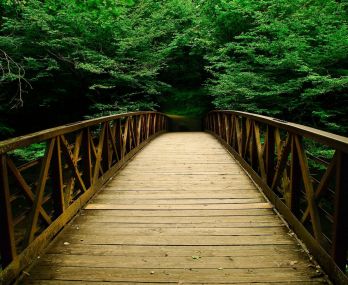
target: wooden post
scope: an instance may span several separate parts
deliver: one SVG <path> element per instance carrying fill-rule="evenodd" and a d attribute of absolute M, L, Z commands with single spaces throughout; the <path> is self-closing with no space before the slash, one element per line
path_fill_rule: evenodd
<path fill-rule="evenodd" d="M 153 119 L 153 133 L 151 134 L 155 134 L 157 130 L 157 116 L 158 115 L 154 114 Z"/>
<path fill-rule="evenodd" d="M 64 188 L 63 175 L 63 168 L 61 156 L 61 143 L 59 139 L 57 139 L 54 152 L 52 156 L 52 165 L 53 167 L 52 176 L 54 188 L 53 189 L 52 196 L 54 203 L 54 216 L 57 217 L 63 213 L 65 209 L 65 200 L 64 191 L 63 186 Z"/>
<path fill-rule="evenodd" d="M 299 215 L 300 185 L 302 177 L 300 164 L 294 136 L 292 136 L 291 141 L 291 155 L 290 176 L 290 187 L 288 201 L 287 199 L 287 204 L 290 209 L 295 216 Z"/>
<path fill-rule="evenodd" d="M 10 199 L 10 191 L 9 186 L 7 166 L 6 159 L 6 155 L 1 155 L 0 160 L 0 233 L 0 247 L 2 267 L 4 268 L 13 261 L 16 257 L 16 251 L 14 233 L 14 228 L 12 212 L 11 204 Z"/>
<path fill-rule="evenodd" d="M 82 141 L 81 143 L 81 147 L 82 165 L 84 182 L 86 186 L 87 189 L 91 187 L 93 178 L 92 156 L 91 151 L 91 137 L 90 132 L 88 127 L 83 133 Z"/>
<path fill-rule="evenodd" d="M 150 125 L 151 118 L 151 114 L 148 114 L 146 118 L 146 139 L 149 138 L 150 134 L 150 127 L 151 123 Z"/>
<path fill-rule="evenodd" d="M 336 174 L 335 204 L 334 224 L 333 231 L 332 252 L 332 256 L 338 266 L 344 271 L 346 270 L 347 259 L 348 243 L 348 223 L 347 219 L 348 215 L 348 154 L 338 151 Z"/>
<path fill-rule="evenodd" d="M 241 143 L 240 154 L 243 158 L 246 148 L 247 132 L 246 119 L 247 118 L 243 117 L 241 119 L 241 124 L 240 128 L 241 134 Z"/>
<path fill-rule="evenodd" d="M 274 127 L 268 125 L 267 128 L 267 139 L 266 137 L 267 142 L 265 152 L 267 153 L 265 154 L 266 160 L 266 166 L 267 184 L 270 186 L 273 180 L 275 171 L 275 142 Z"/>

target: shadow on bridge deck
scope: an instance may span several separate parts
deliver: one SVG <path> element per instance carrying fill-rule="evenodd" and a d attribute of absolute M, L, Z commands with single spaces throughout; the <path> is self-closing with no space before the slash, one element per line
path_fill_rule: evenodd
<path fill-rule="evenodd" d="M 47 284 L 51 285 L 84 284 L 238 284 L 327 284 L 326 280 L 309 258 L 285 225 L 242 169 L 220 144 L 209 133 L 165 133 L 145 147 L 118 175 L 114 177 L 71 223 L 66 226 L 43 255 L 32 267 L 22 284 Z"/>

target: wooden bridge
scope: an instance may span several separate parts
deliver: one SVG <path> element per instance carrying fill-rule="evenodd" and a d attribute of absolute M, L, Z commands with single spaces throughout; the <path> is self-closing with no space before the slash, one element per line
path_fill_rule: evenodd
<path fill-rule="evenodd" d="M 117 115 L 72 124 L 5 141 L 0 143 L 0 248 L 2 269 L 0 275 L 2 283 L 63 285 L 98 284 L 274 284 L 348 284 L 347 269 L 348 227 L 348 138 L 267 117 L 235 111 L 215 111 L 208 114 L 205 120 L 205 132 L 167 133 L 168 116 L 154 112 L 141 112 Z M 23 150 L 33 150 L 31 159 L 20 157 Z M 309 151 L 314 146 L 322 152 L 314 154 Z"/>

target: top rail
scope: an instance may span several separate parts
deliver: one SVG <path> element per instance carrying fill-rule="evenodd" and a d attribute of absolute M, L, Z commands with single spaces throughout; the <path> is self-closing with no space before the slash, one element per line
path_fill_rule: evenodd
<path fill-rule="evenodd" d="M 21 272 L 42 250 L 61 229 L 108 180 L 138 151 L 148 142 L 168 128 L 168 119 L 165 114 L 157 112 L 135 112 L 131 113 L 120 114 L 83 121 L 46 130 L 0 142 L 0 265 L 0 284 L 10 284 Z M 34 153 L 30 155 L 21 155 L 30 151 Z"/>
<path fill-rule="evenodd" d="M 273 204 L 285 218 L 333 280 L 338 284 L 348 284 L 348 219 L 348 138 L 312 128 L 260 115 L 236 111 L 211 111 L 205 118 L 205 129 L 215 135 L 235 157 L 261 188 Z"/>
<path fill-rule="evenodd" d="M 136 116 L 156 113 L 157 115 L 165 116 L 165 114 L 159 112 L 145 111 L 140 111 L 138 112 L 132 112 L 113 115 L 92 119 L 76 122 L 52 128 L 29 134 L 9 139 L 4 141 L 0 141 L 0 155 L 15 149 L 18 148 L 27 146 L 31 144 L 40 142 L 44 140 L 49 139 L 56 136 L 62 135 L 95 125 L 106 122 L 114 120 L 131 116 Z"/>
<path fill-rule="evenodd" d="M 217 110 L 211 112 L 216 113 L 221 113 L 233 115 L 237 115 L 269 125 L 278 128 L 283 129 L 296 134 L 309 138 L 326 145 L 334 147 L 336 149 L 346 152 L 348 152 L 348 137 L 346 137 L 320 130 L 307 126 L 285 121 L 275 118 L 262 115 L 245 112 L 228 110 Z"/>

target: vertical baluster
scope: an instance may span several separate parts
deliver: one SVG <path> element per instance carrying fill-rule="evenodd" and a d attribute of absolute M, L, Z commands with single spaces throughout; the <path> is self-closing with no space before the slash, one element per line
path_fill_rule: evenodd
<path fill-rule="evenodd" d="M 92 183 L 93 176 L 92 171 L 93 173 L 92 164 L 91 141 L 91 137 L 89 128 L 88 128 L 83 132 L 83 136 L 81 145 L 82 165 L 84 182 L 86 186 L 87 189 L 91 187 Z"/>
<path fill-rule="evenodd" d="M 220 113 L 217 113 L 217 133 L 220 138 L 222 134 L 222 129 L 221 118 Z"/>
<path fill-rule="evenodd" d="M 268 125 L 267 128 L 266 140 L 267 142 L 265 152 L 266 166 L 267 184 L 270 186 L 273 180 L 275 169 L 275 140 L 274 129 L 273 127 Z"/>
<path fill-rule="evenodd" d="M 6 155 L 1 155 L 0 160 L 0 223 L 0 246 L 2 266 L 5 267 L 13 261 L 16 257 L 16 252 L 14 232 L 14 228 L 12 212 L 11 204 L 10 199 L 10 190 L 9 186 L 7 166 L 6 159 Z"/>
<path fill-rule="evenodd" d="M 55 217 L 57 217 L 63 213 L 65 209 L 65 197 L 64 193 L 63 172 L 63 168 L 61 156 L 61 143 L 59 139 L 57 139 L 55 148 L 54 153 L 52 157 L 52 165 L 53 167 L 52 176 L 54 188 L 53 191 L 52 196 L 54 203 Z"/>
<path fill-rule="evenodd" d="M 153 125 L 152 130 L 153 128 L 153 133 L 151 134 L 154 134 L 158 131 L 156 130 L 157 126 L 157 116 L 158 115 L 154 114 L 153 119 Z"/>
<path fill-rule="evenodd" d="M 287 199 L 287 204 L 293 213 L 297 216 L 299 212 L 300 192 L 300 188 L 302 176 L 300 162 L 299 163 L 298 151 L 296 147 L 295 140 L 295 136 L 293 135 L 291 139 L 291 149 L 290 180 L 290 184 L 289 191 Z"/>
<path fill-rule="evenodd" d="M 224 138 L 228 145 L 230 142 L 230 126 L 228 117 L 225 113 L 224 115 L 224 136 L 225 136 Z"/>
<path fill-rule="evenodd" d="M 103 171 L 105 172 L 110 168 L 111 164 L 110 158 L 111 154 L 110 143 L 109 145 L 110 133 L 109 122 L 105 122 L 105 133 L 103 141 L 103 149 L 102 158 L 101 162 Z"/>
<path fill-rule="evenodd" d="M 231 123 L 230 132 L 230 140 L 229 144 L 237 151 L 238 151 L 237 147 L 237 143 L 236 134 L 237 136 L 236 127 L 236 116 L 232 115 L 230 115 L 230 125 Z"/>
<path fill-rule="evenodd" d="M 240 154 L 243 158 L 244 157 L 243 154 L 245 153 L 246 149 L 247 133 L 247 129 L 246 118 L 242 117 L 241 116 L 241 121 L 240 132 L 241 130 L 240 139 Z"/>
<path fill-rule="evenodd" d="M 142 119 L 142 115 L 138 116 L 137 117 L 137 123 L 136 138 L 136 146 L 138 146 L 141 142 L 141 133 Z"/>
<path fill-rule="evenodd" d="M 96 183 L 99 177 L 99 173 L 101 165 L 102 153 L 103 153 L 104 139 L 106 128 L 105 123 L 102 127 L 99 137 L 99 141 L 97 149 L 97 156 L 95 160 L 95 164 L 93 176 L 93 184 Z"/>
<path fill-rule="evenodd" d="M 147 114 L 146 117 L 146 139 L 148 139 L 150 135 L 150 126 L 151 114 Z"/>
<path fill-rule="evenodd" d="M 342 270 L 346 269 L 347 260 L 348 242 L 348 224 L 347 220 L 348 214 L 348 154 L 338 151 L 336 171 L 336 178 L 335 201 L 334 228 L 332 246 L 332 254 L 333 258 L 337 264 Z"/>

